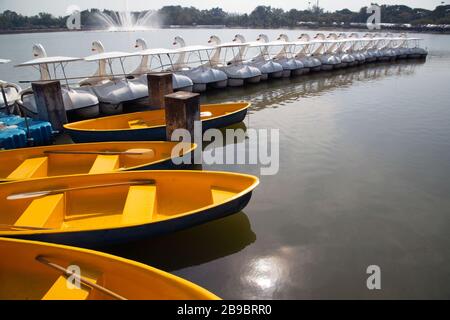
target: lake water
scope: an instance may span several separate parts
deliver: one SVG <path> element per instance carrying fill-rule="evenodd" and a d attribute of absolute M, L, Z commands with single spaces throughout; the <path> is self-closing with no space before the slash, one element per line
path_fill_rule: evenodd
<path fill-rule="evenodd" d="M 430 52 L 427 63 L 409 62 L 370 65 L 353 69 L 269 82 L 243 88 L 211 92 L 202 96 L 204 102 L 220 102 L 246 100 L 253 102 L 252 111 L 241 128 L 280 129 L 280 172 L 275 176 L 261 176 L 261 183 L 244 212 L 205 225 L 162 237 L 110 248 L 104 250 L 166 270 L 192 281 L 227 299 L 392 298 L 450 298 L 450 35 L 420 35 Z M 43 43 L 50 55 L 86 56 L 90 54 L 90 42 L 100 38 L 108 50 L 132 51 L 135 39 L 144 36 L 152 47 L 170 47 L 174 35 L 182 35 L 188 44 L 205 44 L 211 34 L 217 34 L 225 41 L 230 41 L 236 33 L 242 33 L 253 41 L 262 30 L 187 30 L 183 29 L 125 33 L 108 33 L 104 32 L 1 35 L 0 58 L 10 58 L 16 63 L 31 59 L 31 45 L 38 42 Z M 0 79 L 12 81 L 36 79 L 37 73 L 27 69 L 14 69 L 9 64 L 0 67 Z M 382 290 L 370 292 L 366 286 L 366 267 L 377 264 L 381 268 Z M 207 169 L 244 172 L 259 175 L 259 166 L 203 166 Z M 70 75 L 88 75 L 96 66 L 80 63 L 68 70 Z M 294 38 L 302 32 L 290 30 L 264 30 L 272 39 L 282 31 Z"/>

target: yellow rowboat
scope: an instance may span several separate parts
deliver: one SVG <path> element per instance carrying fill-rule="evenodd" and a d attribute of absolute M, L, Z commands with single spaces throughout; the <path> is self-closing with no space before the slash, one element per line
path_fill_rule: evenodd
<path fill-rule="evenodd" d="M 260 183 L 257 177 L 233 173 L 198 171 L 133 171 L 127 172 L 69 176 L 27 180 L 0 184 L 0 237 L 12 237 L 40 241 L 89 247 L 132 241 L 184 229 L 239 212 L 249 203 L 253 189 Z"/>
<path fill-rule="evenodd" d="M 174 142 L 109 142 L 107 143 L 71 144 L 11 150 L 5 151 L 0 151 L 0 181 L 9 181 L 65 175 L 102 173 L 118 171 L 160 169 L 169 169 L 175 167 L 171 154 L 173 149 L 178 143 Z M 183 153 L 178 156 L 181 158 L 189 154 L 196 148 L 196 144 L 183 143 L 179 149 Z"/>
<path fill-rule="evenodd" d="M 64 126 L 66 130 L 74 142 L 78 143 L 89 142 L 116 141 L 133 141 L 166 140 L 165 110 L 154 110 L 106 117 L 87 120 L 71 123 Z M 225 127 L 244 121 L 250 103 L 229 103 L 227 104 L 205 105 L 200 106 L 202 124 L 203 130 Z"/>
<path fill-rule="evenodd" d="M 214 300 L 220 299 L 208 291 L 190 282 L 170 274 L 143 264 L 107 254 L 84 249 L 30 241 L 0 238 L 0 284 L 0 300 L 108 300 L 112 299 L 125 300 Z"/>

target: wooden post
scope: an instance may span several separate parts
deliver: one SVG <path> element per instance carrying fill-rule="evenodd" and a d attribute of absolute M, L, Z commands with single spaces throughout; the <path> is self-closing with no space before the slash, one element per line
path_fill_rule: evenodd
<path fill-rule="evenodd" d="M 184 159 L 184 164 L 202 164 L 202 153 L 201 149 L 202 141 L 202 125 L 200 119 L 200 95 L 197 93 L 185 92 L 182 91 L 174 93 L 165 96 L 165 108 L 166 130 L 166 140 L 170 142 L 174 131 L 178 129 L 186 129 L 189 133 L 190 141 L 186 141 L 186 137 L 183 142 L 197 143 L 197 147 L 194 152 L 190 153 L 189 159 Z"/>
<path fill-rule="evenodd" d="M 150 101 L 150 106 L 155 107 L 159 109 L 165 109 L 165 96 L 169 94 L 173 93 L 173 86 L 172 73 L 156 73 L 147 75 L 148 86 Z"/>
<path fill-rule="evenodd" d="M 61 85 L 59 81 L 44 81 L 46 82 L 32 83 L 32 89 L 34 93 L 38 114 L 39 119 L 50 122 L 54 130 L 58 130 L 59 131 L 63 129 L 63 125 L 68 122 L 61 89 Z"/>
<path fill-rule="evenodd" d="M 192 141 L 190 142 L 194 142 L 194 122 L 197 121 L 200 123 L 200 95 L 196 93 L 186 92 L 178 92 L 165 96 L 165 107 L 166 129 L 166 140 L 170 141 L 173 132 L 177 129 L 187 129 L 191 135 Z"/>

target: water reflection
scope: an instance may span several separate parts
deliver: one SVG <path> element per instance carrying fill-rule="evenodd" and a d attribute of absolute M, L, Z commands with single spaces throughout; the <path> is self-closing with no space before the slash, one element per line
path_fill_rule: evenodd
<path fill-rule="evenodd" d="M 242 299 L 276 299 L 277 291 L 286 287 L 289 283 L 290 279 L 289 275 L 292 264 L 292 249 L 289 247 L 281 247 L 268 256 L 259 256 L 250 261 L 243 269 L 241 278 L 242 288 Z"/>
<path fill-rule="evenodd" d="M 348 88 L 359 82 L 369 82 L 378 81 L 389 77 L 402 76 L 402 77 L 414 75 L 417 68 L 425 63 L 422 61 L 401 61 L 396 63 L 376 64 L 362 66 L 354 68 L 306 75 L 307 76 L 275 80 L 268 81 L 253 85 L 239 88 L 228 88 L 225 90 L 212 91 L 204 95 L 202 103 L 211 103 L 227 101 L 240 100 L 252 101 L 252 110 L 259 110 L 267 108 L 277 108 L 291 102 L 304 98 L 320 95 L 337 89 Z"/>
<path fill-rule="evenodd" d="M 226 127 L 216 129 L 221 132 L 222 136 L 222 137 L 226 137 L 226 132 L 228 129 L 233 130 L 243 130 L 244 134 L 245 132 L 246 134 L 248 126 L 245 122 L 242 122 Z M 233 144 L 237 144 L 245 142 L 245 136 L 236 135 L 234 140 L 232 139 L 223 139 L 223 146 L 225 146 Z M 208 147 L 214 143 L 215 142 L 213 138 L 212 141 L 203 141 L 203 151 L 208 150 Z M 243 120 L 249 122 L 251 117 L 247 116 L 245 120 Z"/>
<path fill-rule="evenodd" d="M 110 253 L 147 264 L 166 271 L 174 271 L 188 267 L 206 263 L 238 252 L 242 250 L 249 245 L 256 241 L 256 234 L 252 231 L 249 219 L 245 213 L 241 212 L 231 216 L 189 229 L 159 237 L 117 246 L 105 248 L 101 250 Z"/>

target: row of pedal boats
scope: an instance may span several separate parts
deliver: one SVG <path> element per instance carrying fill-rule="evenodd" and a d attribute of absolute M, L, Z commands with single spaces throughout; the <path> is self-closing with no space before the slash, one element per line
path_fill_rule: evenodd
<path fill-rule="evenodd" d="M 158 141 L 113 141 L 59 145 L 0 151 L 0 253 L 5 259 L 0 260 L 0 299 L 41 299 L 45 300 L 130 299 L 219 299 L 216 295 L 188 281 L 140 263 L 78 247 L 89 248 L 146 239 L 188 228 L 240 212 L 249 203 L 253 191 L 259 183 L 258 177 L 236 173 L 189 170 L 175 166 L 175 159 L 191 156 L 198 146 L 193 143 Z M 147 128 L 162 128 L 165 123 L 164 114 L 159 111 L 146 111 L 133 114 L 105 117 L 106 122 L 87 124 L 83 121 L 71 124 L 74 128 L 96 126 L 99 131 L 106 130 L 116 131 L 117 136 L 107 136 L 106 140 L 121 136 L 121 124 L 126 124 L 130 140 L 137 140 Z M 246 103 L 201 106 L 202 113 L 207 113 L 203 123 L 213 120 L 208 126 L 219 127 L 242 121 L 250 104 Z M 68 281 L 73 280 L 72 266 L 78 267 L 78 286 L 68 286 Z M 160 136 L 147 132 L 147 140 L 158 140 Z"/>
<path fill-rule="evenodd" d="M 108 53 L 100 41 L 93 41 L 91 49 L 94 54 L 83 59 L 74 57 L 48 56 L 44 47 L 40 44 L 34 45 L 32 51 L 34 59 L 17 65 L 21 67 L 36 67 L 40 72 L 40 81 L 55 79 L 63 81 L 62 89 L 64 105 L 67 111 L 83 118 L 93 118 L 101 114 L 122 114 L 124 105 L 129 103 L 138 104 L 148 104 L 148 92 L 147 73 L 162 71 L 173 73 L 173 90 L 202 92 L 209 88 L 223 89 L 228 86 L 235 87 L 250 83 L 255 83 L 269 79 L 302 75 L 310 72 L 325 71 L 349 67 L 377 61 L 392 61 L 398 59 L 423 59 L 428 55 L 427 51 L 419 46 L 421 39 L 409 37 L 405 34 L 397 35 L 368 33 L 362 37 L 357 34 L 319 33 L 312 38 L 307 34 L 303 34 L 292 42 L 286 34 L 282 34 L 274 41 L 270 41 L 267 35 L 261 33 L 255 41 L 248 42 L 243 35 L 236 35 L 231 42 L 222 42 L 218 36 L 210 36 L 207 45 L 199 45 L 187 46 L 183 38 L 175 37 L 173 45 L 178 47 L 173 49 L 159 48 L 150 48 L 144 39 L 137 39 L 134 46 L 140 50 L 130 53 L 113 51 Z M 8 105 L 19 104 L 31 118 L 37 116 L 36 102 L 31 87 L 23 90 L 16 83 L 0 82 L 6 94 Z M 75 85 L 70 85 L 65 69 L 66 65 L 81 60 L 99 64 L 96 72 L 92 75 L 79 80 Z M 133 57 L 140 57 L 141 61 L 135 70 L 128 72 L 123 67 L 124 60 Z M 120 74 L 115 73 L 112 66 L 115 61 L 119 62 L 122 69 Z M 5 107 L 5 102 L 0 96 L 0 109 Z M 9 60 L 0 60 L 1 64 Z"/>

